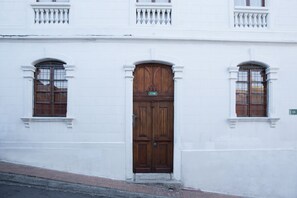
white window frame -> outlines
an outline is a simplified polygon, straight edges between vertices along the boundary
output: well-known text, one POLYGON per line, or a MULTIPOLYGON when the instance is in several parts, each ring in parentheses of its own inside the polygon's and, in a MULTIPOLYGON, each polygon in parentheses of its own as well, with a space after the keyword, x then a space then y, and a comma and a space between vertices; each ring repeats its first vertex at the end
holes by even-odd
POLYGON ((277 115, 276 109, 275 94, 275 89, 278 78, 278 68, 272 68, 270 67, 266 68, 267 82, 267 117, 237 117, 236 112, 236 84, 238 76, 239 68, 240 67, 230 67, 228 68, 229 74, 229 90, 230 88, 229 94, 230 100, 229 98, 230 104, 230 111, 228 120, 230 128, 236 128, 237 123, 242 122, 267 122, 269 123, 271 128, 275 128, 277 123, 280 119, 277 115))
POLYGON ((71 65, 66 65, 65 63, 66 78, 68 83, 67 94, 67 112, 66 117, 33 117, 34 99, 34 72, 35 74, 36 67, 31 65, 27 66, 21 66, 21 68, 23 72, 23 103, 24 101, 23 108, 23 116, 21 119, 23 122, 26 128, 30 128, 30 125, 35 122, 62 122, 66 124, 67 128, 72 128, 73 126, 73 122, 74 118, 72 116, 73 109, 72 111, 73 106, 71 103, 73 100, 72 81, 74 77, 74 74, 75 66, 71 65))

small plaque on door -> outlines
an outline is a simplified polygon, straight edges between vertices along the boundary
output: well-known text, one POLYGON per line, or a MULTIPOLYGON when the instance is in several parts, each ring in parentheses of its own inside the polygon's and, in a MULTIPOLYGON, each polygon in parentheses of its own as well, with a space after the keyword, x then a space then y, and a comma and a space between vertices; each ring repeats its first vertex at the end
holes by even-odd
POLYGON ((156 91, 148 91, 148 96, 157 96, 158 94, 158 92, 156 91))

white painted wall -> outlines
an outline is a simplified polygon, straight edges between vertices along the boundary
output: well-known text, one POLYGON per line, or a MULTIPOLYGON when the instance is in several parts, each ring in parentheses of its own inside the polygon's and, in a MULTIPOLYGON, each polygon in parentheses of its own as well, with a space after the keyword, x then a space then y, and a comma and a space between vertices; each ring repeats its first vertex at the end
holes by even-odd
POLYGON ((31 1, 0 0, 0 69, 1 73, 0 86, 0 160, 77 173, 124 180, 127 172, 127 143, 126 124, 125 77, 124 65, 132 65, 139 60, 170 61, 176 65, 184 67, 181 82, 182 93, 179 104, 180 151, 181 179, 185 186, 216 192, 254 197, 296 198, 297 194, 297 116, 289 115, 289 109, 297 109, 296 76, 297 26, 294 14, 297 7, 297 2, 289 0, 285 4, 276 0, 270 0, 271 28, 263 31, 239 30, 230 27, 230 14, 233 8, 233 0, 212 1, 173 1, 174 20, 173 27, 140 27, 133 24, 134 1, 122 0, 105 2, 92 0, 83 1, 71 0, 71 9, 70 24, 62 26, 33 25, 31 1), (72 129, 62 122, 32 122, 27 129, 21 119, 27 112, 25 107, 31 102, 26 99, 27 91, 22 66, 29 66, 45 58, 55 58, 74 66, 73 78, 69 84, 71 91, 71 115, 74 119, 72 129), (276 116, 280 119, 272 129, 268 122, 239 122, 233 130, 228 123, 230 108, 230 89, 228 68, 246 61, 258 61, 279 69, 278 78, 274 87, 276 116))

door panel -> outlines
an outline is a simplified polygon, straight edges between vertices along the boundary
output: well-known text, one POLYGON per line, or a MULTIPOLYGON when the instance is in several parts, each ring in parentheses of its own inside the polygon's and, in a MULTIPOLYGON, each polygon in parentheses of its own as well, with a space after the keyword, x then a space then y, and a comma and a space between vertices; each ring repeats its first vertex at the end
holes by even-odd
POLYGON ((152 152, 151 145, 151 141, 144 142, 140 141, 136 141, 138 142, 134 142, 133 147, 134 151, 133 155, 134 161, 133 167, 134 165, 134 172, 144 173, 151 172, 152 160, 151 161, 152 152))
POLYGON ((174 89, 173 84, 173 75, 170 67, 158 64, 143 64, 136 67, 134 74, 133 97, 133 144, 133 171, 136 173, 170 173, 173 169, 173 91, 174 89), (154 96, 148 94, 148 93, 152 91, 156 93, 154 96))
POLYGON ((161 141, 163 142, 158 142, 156 146, 154 146, 153 153, 153 166, 154 172, 163 173, 168 173, 172 172, 172 142, 167 142, 161 141))
POLYGON ((152 128, 151 130, 152 125, 151 106, 150 102, 135 102, 134 105, 134 112, 133 110, 134 116, 134 128, 133 137, 135 141, 144 140, 151 141, 151 139, 152 133, 151 135, 152 128))

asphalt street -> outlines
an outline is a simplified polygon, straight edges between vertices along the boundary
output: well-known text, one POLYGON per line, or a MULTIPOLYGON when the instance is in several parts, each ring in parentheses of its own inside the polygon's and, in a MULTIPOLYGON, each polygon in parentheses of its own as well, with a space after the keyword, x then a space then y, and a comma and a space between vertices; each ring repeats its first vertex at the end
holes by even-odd
POLYGON ((45 188, 41 187, 22 185, 10 183, 1 183, 0 186, 0 198, 100 198, 105 197, 107 196, 102 196, 86 194, 75 192, 70 192, 54 189, 45 188))

